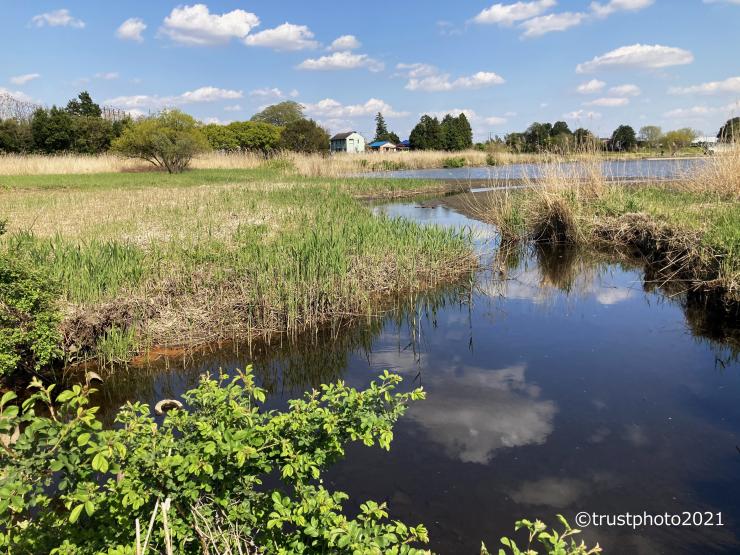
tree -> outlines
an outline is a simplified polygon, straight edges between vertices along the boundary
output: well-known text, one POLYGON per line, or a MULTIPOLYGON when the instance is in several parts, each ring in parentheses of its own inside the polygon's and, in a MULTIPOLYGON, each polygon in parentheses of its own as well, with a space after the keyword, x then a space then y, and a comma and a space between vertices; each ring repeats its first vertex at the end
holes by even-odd
POLYGON ((8 119, 4 120, 0 120, 0 152, 5 153, 20 153, 27 152, 32 149, 33 145, 30 124, 14 119, 8 119))
POLYGON ((301 119, 286 125, 282 133, 279 144, 282 149, 298 152, 312 153, 328 152, 330 139, 328 132, 312 119, 301 119))
POLYGON ((740 117, 735 117, 728 120, 720 129, 716 137, 722 142, 730 143, 740 141, 740 117))
POLYGON ((49 111, 40 108, 35 111, 32 117, 31 126, 34 148, 38 151, 49 154, 71 150, 73 143, 73 118, 67 111, 53 106, 49 111))
POLYGON ((578 128, 573 135, 575 148, 579 151, 586 152, 592 152, 596 150, 599 145, 599 139, 590 131, 584 128, 578 128))
POLYGON ((556 137, 561 134, 572 135, 572 133, 567 123, 563 121, 557 121, 552 127, 550 133, 551 137, 556 137))
POLYGON ((439 150, 443 149, 443 139, 440 124, 438 119, 425 114, 421 117, 419 123, 412 129, 409 139, 411 148, 415 150, 439 150))
POLYGON ((612 150, 623 151, 635 149, 637 142, 636 135, 634 129, 628 125, 620 125, 613 133, 609 143, 612 150))
POLYGON ((549 150, 552 126, 552 125, 548 123, 533 122, 524 133, 524 137, 526 145, 526 149, 530 152, 536 152, 549 150))
POLYGON ((213 150, 227 152, 234 152, 239 150, 240 146, 233 129, 225 125, 215 124, 209 124, 202 127, 201 130, 213 150))
POLYGON ((639 132, 639 136, 640 140, 644 142, 647 147, 651 148, 657 148, 660 144, 661 139, 663 134, 661 127, 652 125, 648 125, 641 128, 639 132))
POLYGON ((79 153, 86 154, 97 154, 108 150, 115 136, 114 125, 109 121, 105 120, 100 117, 86 116, 77 116, 72 118, 72 150, 79 153))
POLYGON ((662 142, 663 146, 668 149, 674 154, 682 148, 690 146, 692 142, 698 135, 698 133, 692 129, 688 128, 679 129, 667 132, 663 137, 662 142))
POLYGON ((157 115, 137 122, 128 127, 119 138, 114 141, 112 146, 113 150, 127 157, 143 159, 158 167, 165 169, 170 173, 180 173, 187 167, 194 156, 210 148, 207 140, 199 128, 197 122, 193 117, 178 110, 174 109, 164 111, 157 115))
POLYGON ((276 126, 283 127, 300 120, 304 119, 303 106, 295 101, 286 101, 269 106, 251 117, 251 121, 258 122, 268 123, 276 126))
POLYGON ((99 105, 94 103, 90 95, 87 91, 83 91, 78 95, 77 99, 73 99, 68 102, 66 109, 67 112, 74 116, 79 116, 99 118, 102 116, 102 111, 99 105))
POLYGON ((440 125, 442 141, 442 146, 445 150, 452 151, 457 151, 466 149, 472 147, 472 130, 465 114, 461 113, 456 117, 446 114, 440 125))
POLYGON ((387 141, 389 133, 383 116, 381 112, 378 112, 375 118, 376 126, 374 141, 387 141))
POLYGON ((526 150, 526 138, 524 134, 517 132, 513 132, 506 135, 504 141, 507 147, 513 152, 517 153, 522 152, 526 150))

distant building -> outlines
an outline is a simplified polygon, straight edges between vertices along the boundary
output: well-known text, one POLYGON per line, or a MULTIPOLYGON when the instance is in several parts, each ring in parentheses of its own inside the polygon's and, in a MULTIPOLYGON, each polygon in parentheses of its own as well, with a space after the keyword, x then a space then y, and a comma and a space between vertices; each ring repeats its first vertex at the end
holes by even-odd
POLYGON ((719 141, 716 136, 703 136, 695 138, 692 142, 692 146, 707 146, 716 145, 719 141))
POLYGON ((397 149, 397 150, 404 151, 410 150, 410 142, 408 139, 403 141, 396 145, 397 149))
POLYGON ((369 144, 368 146, 371 150, 384 152, 393 151, 397 148, 395 144, 389 141, 376 141, 369 144))
POLYGON ((338 152, 359 153, 365 151, 365 141, 364 137, 355 131, 348 131, 350 132, 339 133, 330 138, 330 152, 338 152))

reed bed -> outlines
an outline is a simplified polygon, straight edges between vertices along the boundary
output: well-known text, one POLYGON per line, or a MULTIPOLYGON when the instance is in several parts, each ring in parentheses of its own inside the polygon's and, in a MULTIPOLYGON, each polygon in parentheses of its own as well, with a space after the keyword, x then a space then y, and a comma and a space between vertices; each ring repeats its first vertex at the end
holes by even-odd
MULTIPOLYGON (((74 358, 99 354, 112 361, 127 358, 148 345, 195 345, 222 339, 266 337, 282 333, 297 334, 337 320, 365 317, 379 311, 386 298, 425 290, 468 273, 475 265, 469 239, 463 233, 375 216, 349 194, 346 184, 289 179, 279 172, 274 182, 257 173, 250 182, 234 182, 234 176, 227 171, 223 179, 200 185, 152 184, 137 174, 131 174, 129 188, 117 180, 115 187, 87 184, 104 176, 80 176, 82 186, 72 179, 63 187, 47 186, 47 178, 23 179, 25 185, 3 192, 0 219, 8 218, 7 233, 0 237, 0 253, 26 260, 46 272, 61 288, 65 319, 63 330, 68 354, 74 358)), ((193 180, 197 171, 173 179, 193 180)))

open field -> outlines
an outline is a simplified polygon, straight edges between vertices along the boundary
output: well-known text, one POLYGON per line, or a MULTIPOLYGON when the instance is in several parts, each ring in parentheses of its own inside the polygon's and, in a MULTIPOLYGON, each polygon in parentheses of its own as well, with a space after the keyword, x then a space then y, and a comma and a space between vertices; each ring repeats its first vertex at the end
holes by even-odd
POLYGON ((688 289, 720 292, 725 300, 737 302, 740 297, 740 149, 713 158, 676 182, 639 185, 606 180, 598 160, 584 161, 577 179, 572 174, 572 170, 557 164, 550 165, 541 181, 526 183, 527 188, 519 191, 491 193, 472 202, 468 208, 480 217, 497 225, 505 239, 514 241, 529 240, 553 243, 567 243, 625 248, 642 256, 655 265, 658 280, 684 283, 688 289))
POLYGON ((475 265, 469 242, 463 234, 375 216, 354 197, 407 195, 419 190, 435 190, 442 185, 384 180, 335 180, 297 177, 279 168, 264 167, 253 170, 197 170, 178 175, 155 173, 17 176, 2 179, 0 219, 8 219, 6 233, 0 237, 0 250, 13 258, 26 260, 60 284, 64 315, 63 329, 67 351, 81 356, 100 354, 110 360, 125 360, 147 345, 191 345, 224 338, 268 336, 280 332, 297 333, 333 320, 367 315, 379 310, 381 301, 395 295, 422 290, 461 276, 475 265))
MULTIPOLYGON (((593 153, 567 155, 515 153, 503 151, 488 152, 479 150, 467 150, 459 152, 433 151, 416 151, 355 154, 314 155, 286 152, 275 156, 267 163, 290 169, 293 174, 308 177, 340 177, 368 171, 403 170, 442 168, 452 160, 462 160, 463 165, 468 167, 522 163, 538 163, 555 162, 565 159, 574 160, 593 157, 593 153)), ((94 156, 72 155, 46 156, 42 155, 0 155, 0 185, 4 182, 3 176, 54 174, 79 174, 133 172, 150 172, 153 167, 145 162, 123 158, 112 154, 94 156)), ((226 154, 213 152, 193 159, 193 169, 263 169, 267 161, 263 155, 256 153, 240 153, 226 154)), ((619 153, 599 152, 598 157, 606 159, 627 159, 656 157, 660 154, 654 150, 634 153, 619 153)), ((682 155, 701 156, 701 150, 687 149, 682 155)))

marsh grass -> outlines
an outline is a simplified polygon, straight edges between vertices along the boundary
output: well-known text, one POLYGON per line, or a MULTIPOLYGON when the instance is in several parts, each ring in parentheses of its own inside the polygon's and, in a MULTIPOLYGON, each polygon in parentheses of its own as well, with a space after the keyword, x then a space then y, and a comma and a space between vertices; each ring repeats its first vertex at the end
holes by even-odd
POLYGON ((171 178, 163 174, 96 174, 73 176, 19 176, 1 193, 3 216, 9 219, 7 233, 0 238, 0 250, 7 255, 28 260, 62 286, 65 318, 65 345, 79 358, 97 354, 109 362, 125 359, 145 345, 194 345, 222 339, 266 337, 283 333, 296 335, 330 322, 369 316, 379 312, 385 298, 427 289, 459 277, 475 266, 469 238, 461 232, 376 216, 353 197, 395 195, 424 186, 421 182, 410 183, 387 180, 331 180, 285 176, 280 168, 252 170, 200 170, 171 178))
POLYGON ((689 289, 719 291, 725 298, 734 302, 740 299, 740 177, 740 156, 736 150, 727 154, 711 157, 675 182, 651 181, 636 183, 605 175, 600 158, 584 156, 578 164, 562 161, 542 166, 540 174, 522 180, 523 189, 515 191, 497 191, 481 196, 473 210, 498 227, 503 240, 508 242, 527 241, 619 248, 646 258, 656 269, 656 280, 684 282, 689 289))

